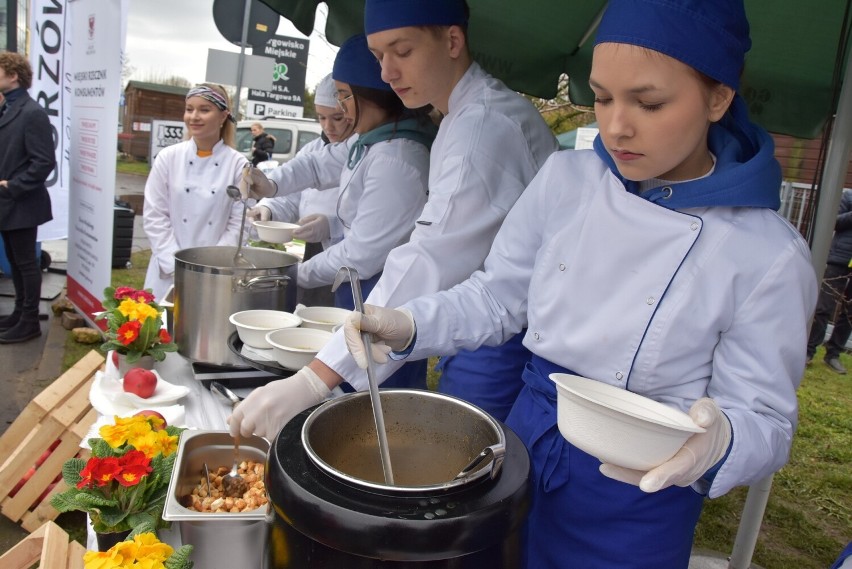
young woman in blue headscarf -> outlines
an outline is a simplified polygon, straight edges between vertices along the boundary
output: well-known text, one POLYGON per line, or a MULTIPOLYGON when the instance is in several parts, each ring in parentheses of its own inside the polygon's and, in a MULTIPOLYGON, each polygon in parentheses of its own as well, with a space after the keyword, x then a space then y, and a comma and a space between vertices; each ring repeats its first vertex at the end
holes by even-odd
POLYGON ((560 152, 551 157, 508 214, 481 272, 449 291, 415 299, 398 310, 368 306, 365 318, 353 313, 344 328, 350 350, 363 367, 367 358, 358 331, 372 332, 377 340, 372 357, 419 358, 500 342, 527 326, 524 343, 535 355, 523 374, 525 385, 506 422, 523 439, 531 455, 532 500, 527 529, 526 556, 528 568, 686 568, 703 500, 766 477, 786 463, 797 418, 796 388, 804 370, 808 322, 816 301, 817 285, 806 242, 775 210, 779 207, 780 170, 769 134, 748 120, 745 104, 736 91, 750 41, 742 0, 612 0, 598 28, 590 79, 600 131, 593 150, 560 152), (645 473, 602 463, 571 445, 557 430, 555 387, 548 377, 553 372, 570 372, 646 396, 686 412, 706 431, 692 436, 672 459, 645 473))

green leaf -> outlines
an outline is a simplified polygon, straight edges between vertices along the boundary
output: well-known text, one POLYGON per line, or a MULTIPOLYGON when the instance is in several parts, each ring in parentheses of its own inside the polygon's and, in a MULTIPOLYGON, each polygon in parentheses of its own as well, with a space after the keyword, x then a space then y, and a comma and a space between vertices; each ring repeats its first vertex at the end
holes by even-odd
POLYGON ((103 438, 92 438, 88 441, 91 448, 93 456, 102 458, 109 457, 115 457, 122 456, 124 452, 117 449, 113 449, 103 438))
POLYGON ((74 486, 82 480, 80 473, 85 466, 87 461, 81 458, 73 457, 73 458, 66 460, 62 467, 62 472, 63 480, 70 486, 74 486))
MULTIPOLYGON (((124 510, 116 508, 109 508, 101 511, 101 520, 103 524, 112 527, 119 527, 125 520, 129 514, 124 510)), ((128 524, 126 528, 130 528, 128 524)))
POLYGON ((173 553, 164 563, 165 569, 191 569, 194 565, 190 558, 193 549, 192 545, 187 544, 182 546, 173 553))
POLYGON ((61 513, 72 511, 82 510, 81 506, 75 499, 74 493, 77 492, 77 488, 73 488, 55 495, 51 499, 51 504, 55 509, 61 513))
POLYGON ((107 498, 94 490, 80 490, 76 496, 76 501, 86 509, 98 507, 119 507, 119 502, 115 499, 111 498, 107 498))

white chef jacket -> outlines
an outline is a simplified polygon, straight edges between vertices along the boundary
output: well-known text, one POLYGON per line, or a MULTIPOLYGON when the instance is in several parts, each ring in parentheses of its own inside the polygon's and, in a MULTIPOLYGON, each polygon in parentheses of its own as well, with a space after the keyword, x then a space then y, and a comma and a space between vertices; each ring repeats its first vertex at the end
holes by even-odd
POLYGON ((279 194, 286 195, 308 188, 327 190, 338 185, 340 194, 335 214, 343 227, 344 239, 299 265, 297 283, 305 289, 332 284, 339 268, 345 266, 356 269, 361 279, 367 279, 381 272, 388 254, 394 248, 407 241, 426 200, 429 168, 429 149, 421 143, 401 138, 378 142, 367 147, 357 165, 351 170, 347 164, 349 149, 358 137, 353 135, 344 143, 325 146, 322 150, 299 156, 273 171, 268 177, 278 184, 279 194))
POLYGON ((197 155, 197 144, 191 139, 164 149, 158 153, 147 179, 144 194, 143 227, 152 247, 152 256, 145 279, 145 288, 151 288, 156 298, 160 301, 174 282, 175 252, 187 248, 209 246, 237 246, 242 210, 242 204, 227 196, 227 185, 238 185, 243 167, 248 163, 244 156, 220 140, 214 147, 211 156, 202 158, 197 155))
MULTIPOLYGON (((559 147, 556 139, 532 104, 473 63, 453 90, 449 98, 448 113, 443 119, 431 151, 429 179, 429 197, 408 243, 393 250, 385 263, 384 272, 366 302, 382 306, 395 306, 421 295, 447 289, 465 279, 481 267, 504 217, 545 161, 559 147)), ((349 354, 341 330, 316 356, 358 389, 367 389, 366 373, 359 369, 349 354)), ((391 362, 376 369, 380 383, 402 364, 391 362)))
MULTIPOLYGON (((313 188, 309 188, 299 192, 280 197, 266 198, 261 199, 257 204, 269 208, 272 220, 294 223, 307 215, 318 214, 324 215, 329 220, 330 238, 322 242, 324 249, 343 238, 342 226, 336 218, 336 209, 339 192, 339 188, 333 188, 321 191, 313 188)), ((300 149, 296 156, 318 151, 327 145, 321 137, 313 140, 300 149)))
POLYGON ((626 389, 686 411, 700 397, 711 396, 732 422, 733 445, 708 494, 715 498, 735 486, 749 484, 774 472, 787 461, 797 417, 796 389, 803 373, 809 319, 816 301, 817 285, 807 245, 799 233, 775 212, 768 209, 717 207, 672 211, 630 194, 593 151, 562 151, 553 156, 517 202, 497 236, 483 270, 451 290, 418 299, 403 305, 414 313, 418 336, 410 359, 496 344, 527 326, 524 343, 534 354, 584 376, 626 389))

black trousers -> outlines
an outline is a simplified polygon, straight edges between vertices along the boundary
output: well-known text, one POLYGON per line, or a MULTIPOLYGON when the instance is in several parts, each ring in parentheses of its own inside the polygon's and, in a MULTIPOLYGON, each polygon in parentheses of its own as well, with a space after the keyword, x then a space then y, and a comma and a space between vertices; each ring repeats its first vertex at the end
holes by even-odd
POLYGON ((825 342, 826 348, 826 359, 837 357, 843 351, 852 331, 852 325, 848 311, 849 305, 852 298, 852 270, 848 266, 829 264, 826 267, 812 326, 810 331, 807 348, 807 354, 809 358, 813 356, 817 348, 824 340, 828 322, 834 318, 834 327, 831 337, 825 342))
POLYGON ((11 266, 11 275, 15 291, 15 311, 20 310, 26 319, 37 319, 38 316, 42 277, 40 267, 40 262, 36 255, 37 227, 23 229, 0 231, 4 244, 5 252, 11 266))

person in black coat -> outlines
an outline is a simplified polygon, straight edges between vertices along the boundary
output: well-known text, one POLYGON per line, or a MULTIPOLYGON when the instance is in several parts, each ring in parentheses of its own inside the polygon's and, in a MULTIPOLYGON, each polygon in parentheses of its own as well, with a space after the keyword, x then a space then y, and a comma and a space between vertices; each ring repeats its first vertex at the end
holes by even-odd
POLYGON ((252 156, 251 161, 253 166, 257 166, 260 163, 271 159, 275 142, 275 138, 264 131, 263 126, 259 123, 253 123, 250 128, 253 136, 252 156))
POLYGON ((852 269, 849 264, 852 260, 852 191, 844 189, 836 221, 834 234, 829 252, 822 285, 808 341, 807 350, 808 364, 812 360, 817 348, 824 341, 828 322, 833 318, 834 328, 830 337, 825 343, 826 349, 824 361, 831 369, 840 374, 848 373, 846 369, 839 360, 839 355, 843 351, 852 331, 852 322, 850 322, 849 307, 852 297, 852 269))
POLYGON ((45 182, 55 166, 55 155, 51 127, 47 114, 27 93, 32 81, 32 70, 27 58, 17 53, 3 51, 0 55, 0 89, 6 101, 0 110, 0 233, 10 265, 15 292, 14 310, 11 314, 0 316, 0 343, 15 343, 29 340, 41 334, 38 316, 41 287, 41 269, 36 253, 37 227, 52 219, 51 201, 45 182))

